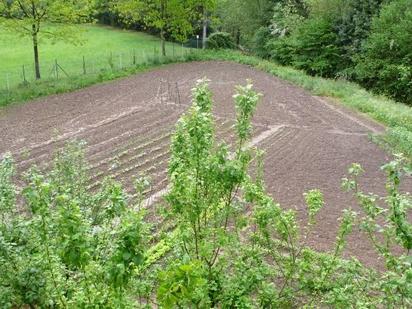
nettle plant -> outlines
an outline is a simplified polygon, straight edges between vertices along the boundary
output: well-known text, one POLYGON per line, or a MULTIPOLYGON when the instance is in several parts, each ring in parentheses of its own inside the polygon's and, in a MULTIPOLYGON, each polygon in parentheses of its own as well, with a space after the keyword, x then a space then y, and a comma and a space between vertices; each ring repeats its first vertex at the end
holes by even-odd
POLYGON ((397 154, 394 161, 383 166, 382 170, 387 174, 386 190, 388 195, 384 196, 362 192, 359 182, 359 178, 364 172, 360 164, 353 164, 349 170, 350 177, 343 179, 343 187, 347 190, 353 192, 362 210, 362 214, 359 218, 359 224, 361 228, 367 235, 375 249, 385 262, 388 271, 379 275, 377 279, 376 288, 382 296, 376 305, 383 305, 389 308, 407 308, 412 306, 412 225, 408 220, 412 206, 412 198, 409 193, 402 193, 400 187, 403 176, 412 175, 408 160, 403 155, 397 154))
POLYGON ((47 308, 82 308, 97 307, 107 308, 131 306, 134 301, 128 294, 130 280, 134 280, 136 270, 144 261, 146 227, 142 222, 142 214, 127 206, 128 199, 120 184, 108 178, 104 183, 101 189, 94 193, 87 191, 87 178, 83 147, 82 143, 72 143, 56 154, 50 172, 42 172, 34 167, 25 175, 26 183, 22 190, 18 190, 13 183, 14 167, 11 157, 7 155, 0 165, 0 215, 2 219, 0 226, 0 307, 5 308, 13 308, 23 306, 47 308))
POLYGON ((171 189, 167 197, 170 207, 170 216, 178 223, 181 264, 172 265, 162 277, 167 279, 160 285, 158 297, 165 306, 183 306, 194 305, 199 307, 215 306, 218 302, 222 287, 221 273, 228 266, 223 257, 231 244, 238 243, 238 235, 237 230, 242 224, 243 205, 237 200, 236 196, 245 180, 249 163, 252 157, 247 145, 252 133, 250 122, 260 96, 252 90, 252 84, 237 88, 238 92, 235 96, 237 115, 236 131, 238 139, 235 150, 231 151, 227 144, 216 145, 212 111, 212 99, 206 80, 200 80, 193 92, 193 106, 177 125, 171 148, 172 152, 169 169, 171 189), (174 280, 184 275, 183 269, 194 269, 185 276, 199 276, 198 280, 188 277, 184 277, 187 283, 197 282, 198 287, 175 288, 183 283, 174 280), (169 272, 179 274, 178 276, 170 276, 169 272))

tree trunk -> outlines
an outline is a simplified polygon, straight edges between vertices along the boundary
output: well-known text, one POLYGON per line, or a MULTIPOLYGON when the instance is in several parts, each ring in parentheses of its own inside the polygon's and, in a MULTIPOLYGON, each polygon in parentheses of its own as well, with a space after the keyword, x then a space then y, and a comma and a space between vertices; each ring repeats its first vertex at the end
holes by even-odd
POLYGON ((37 80, 41 78, 39 60, 38 43, 38 39, 37 34, 36 27, 37 26, 33 25, 33 30, 32 34, 33 44, 34 56, 35 72, 35 76, 37 80))
POLYGON ((202 43, 202 49, 204 49, 206 48, 207 40, 207 31, 208 21, 206 11, 203 7, 203 26, 202 43))
POLYGON ((161 41, 162 55, 162 56, 166 56, 166 44, 164 31, 163 27, 160 32, 161 41))
POLYGON ((162 56, 166 56, 166 51, 165 32, 166 17, 167 7, 167 0, 162 0, 161 3, 161 22, 163 23, 160 30, 161 44, 162 52, 162 56))

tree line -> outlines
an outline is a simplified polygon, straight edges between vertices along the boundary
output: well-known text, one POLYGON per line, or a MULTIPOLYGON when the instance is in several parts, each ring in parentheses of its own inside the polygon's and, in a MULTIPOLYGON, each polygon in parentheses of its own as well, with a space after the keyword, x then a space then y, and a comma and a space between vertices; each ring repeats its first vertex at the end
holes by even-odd
POLYGON ((286 0, 284 1, 266 1, 274 3, 270 18, 262 21, 260 28, 256 25, 250 34, 243 30, 243 43, 260 56, 272 59, 284 65, 290 65, 314 75, 331 78, 343 78, 354 81, 378 93, 384 94, 402 102, 412 104, 412 0, 308 0, 304 1, 286 0))
MULTIPOLYGON (((284 65, 290 65, 303 70, 310 74, 330 78, 342 78, 356 82, 369 89, 408 104, 412 104, 412 0, 216 0, 205 4, 194 0, 200 18, 191 19, 186 34, 203 33, 203 46, 208 42, 211 48, 238 48, 278 62, 284 65), (206 42, 207 31, 212 34, 206 42)), ((111 15, 117 22, 124 23, 121 14, 109 9, 112 0, 101 0, 106 10, 100 11, 101 16, 111 15)), ((134 25, 141 26, 143 19, 139 19, 134 25)), ((127 2, 137 2, 132 0, 123 0, 127 2)), ((173 30, 169 24, 168 31, 173 30)))

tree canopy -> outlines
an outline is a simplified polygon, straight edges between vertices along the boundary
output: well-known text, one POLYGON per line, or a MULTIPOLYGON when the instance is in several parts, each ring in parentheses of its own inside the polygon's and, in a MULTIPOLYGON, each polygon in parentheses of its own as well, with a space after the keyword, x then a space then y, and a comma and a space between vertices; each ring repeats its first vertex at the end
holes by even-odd
POLYGON ((194 3, 192 0, 121 0, 115 5, 115 9, 126 21, 133 22, 141 22, 146 26, 155 29, 159 32, 162 43, 162 55, 166 55, 165 43, 166 41, 166 34, 168 34, 174 39, 181 42, 185 41, 193 30, 192 19, 194 15, 193 9, 194 3))

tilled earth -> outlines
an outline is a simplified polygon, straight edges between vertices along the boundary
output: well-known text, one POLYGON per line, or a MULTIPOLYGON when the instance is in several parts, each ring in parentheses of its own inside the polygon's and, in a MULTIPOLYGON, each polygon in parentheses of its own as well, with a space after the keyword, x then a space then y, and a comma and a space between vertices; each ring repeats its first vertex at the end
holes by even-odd
MULTIPOLYGON (((234 108, 232 96, 236 85, 245 84, 247 79, 251 79, 258 90, 264 95, 253 121, 255 126, 254 140, 258 147, 265 150, 265 178, 268 191, 283 207, 296 209, 300 220, 305 223, 306 215, 303 193, 308 190, 318 188, 324 193, 326 205, 319 215, 319 223, 307 241, 313 248, 324 251, 332 249, 343 208, 360 209, 351 196, 340 189, 341 179, 346 176, 349 165, 354 162, 361 163, 367 172, 361 180, 364 191, 385 194, 385 177, 379 167, 391 158, 370 140, 369 135, 383 133, 383 127, 325 99, 316 97, 301 89, 277 78, 247 66, 226 62, 199 62, 171 65, 142 74, 66 94, 51 96, 0 110, 0 156, 11 151, 20 170, 24 170, 33 164, 43 166, 50 162, 51 154, 70 140, 78 139, 87 141, 87 154, 90 164, 90 189, 98 187, 105 176, 111 175, 123 182, 127 190, 131 191, 133 180, 136 175, 145 174, 152 178, 152 189, 149 195, 156 195, 166 188, 170 139, 175 123, 190 104, 190 93, 197 79, 205 77, 209 78, 215 101, 214 112, 216 118, 218 135, 228 141, 233 139, 234 108)), ((346 256, 355 256, 367 265, 378 267, 382 266, 368 241, 359 231, 354 231, 350 237, 346 256)))

